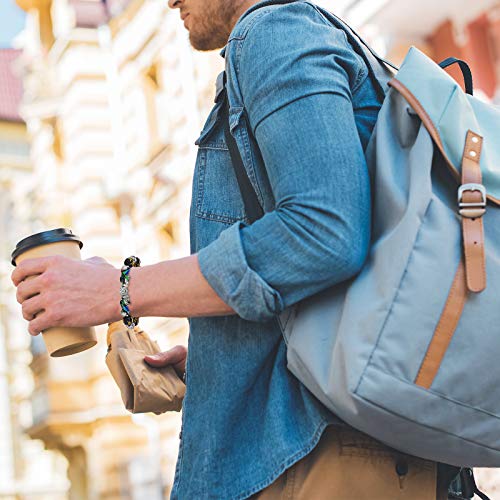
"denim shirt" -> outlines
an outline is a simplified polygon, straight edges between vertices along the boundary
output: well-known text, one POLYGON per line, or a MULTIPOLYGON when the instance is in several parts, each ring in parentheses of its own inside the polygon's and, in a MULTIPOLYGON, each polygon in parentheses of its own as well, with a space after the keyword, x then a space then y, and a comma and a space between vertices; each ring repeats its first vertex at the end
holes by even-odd
POLYGON ((248 220, 226 144, 220 115, 222 100, 219 96, 196 143, 199 147, 193 182, 190 221, 191 253, 198 253, 200 271, 219 296, 236 311, 236 315, 190 318, 185 396, 183 406, 181 438, 171 499, 244 499, 269 485, 290 466, 314 449, 326 425, 341 423, 286 368, 286 346, 278 319, 281 312, 311 295, 356 275, 364 263, 370 239, 370 182, 364 155, 381 103, 363 59, 350 46, 343 30, 333 26, 312 3, 301 0, 293 0, 272 6, 263 1, 247 10, 238 20, 221 55, 225 57, 231 133, 236 139, 245 168, 266 214, 252 225, 248 220))

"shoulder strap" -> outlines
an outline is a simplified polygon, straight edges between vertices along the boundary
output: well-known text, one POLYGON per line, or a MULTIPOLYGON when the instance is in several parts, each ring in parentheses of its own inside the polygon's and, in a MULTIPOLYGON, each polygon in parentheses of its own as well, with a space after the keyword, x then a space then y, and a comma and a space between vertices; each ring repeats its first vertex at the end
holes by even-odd
POLYGON ((370 73, 377 86, 377 91, 379 92, 379 96, 383 99, 388 89, 387 83, 394 75, 393 71, 397 72, 399 69, 396 65, 378 55, 348 24, 339 17, 331 12, 311 2, 322 14, 325 18, 335 26, 344 31, 352 47, 363 59, 367 65, 370 73))
POLYGON ((222 97, 224 101, 221 108, 221 119, 224 125, 224 132, 232 163, 243 199, 246 213, 251 223, 262 217, 264 213, 261 205, 258 199, 256 192, 249 179, 245 168, 236 142, 230 131, 229 118, 229 103, 225 89, 222 97))
POLYGON ((262 0, 248 9, 239 20, 242 19, 252 12, 261 8, 271 5, 281 5, 301 1, 305 1, 314 7, 330 22, 335 26, 345 32, 354 50, 363 58, 367 65, 371 74, 377 85, 377 90, 382 98, 387 90, 387 81, 394 76, 391 70, 398 71, 399 68, 394 64, 378 55, 347 23, 338 16, 311 1, 305 0, 262 0))

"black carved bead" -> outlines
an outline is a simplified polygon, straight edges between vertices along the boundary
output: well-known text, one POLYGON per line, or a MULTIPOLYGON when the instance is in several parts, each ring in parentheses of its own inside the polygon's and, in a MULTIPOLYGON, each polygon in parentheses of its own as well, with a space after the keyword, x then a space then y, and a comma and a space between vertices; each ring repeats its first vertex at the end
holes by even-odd
POLYGON ((140 261, 139 257, 133 256, 129 256, 131 257, 126 258, 124 262, 124 265, 133 267, 137 267, 140 266, 140 261))

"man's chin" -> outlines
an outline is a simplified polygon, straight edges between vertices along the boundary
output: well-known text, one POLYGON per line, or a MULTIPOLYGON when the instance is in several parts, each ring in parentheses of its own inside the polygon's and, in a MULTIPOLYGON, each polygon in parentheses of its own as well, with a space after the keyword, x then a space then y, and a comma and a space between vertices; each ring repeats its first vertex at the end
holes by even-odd
POLYGON ((209 39, 197 37, 196 35, 189 31, 189 40, 191 45, 195 50, 200 51, 211 51, 221 49, 225 46, 227 42, 218 41, 213 39, 207 40, 209 39))

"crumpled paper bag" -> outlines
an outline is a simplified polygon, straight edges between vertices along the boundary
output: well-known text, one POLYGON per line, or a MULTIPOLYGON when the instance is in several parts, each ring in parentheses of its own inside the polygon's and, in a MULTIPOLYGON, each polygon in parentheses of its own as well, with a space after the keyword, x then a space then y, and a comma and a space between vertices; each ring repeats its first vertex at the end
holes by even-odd
POLYGON ((185 392, 185 385, 172 366, 157 368, 149 366, 143 359, 145 355, 150 355, 161 352, 157 342, 150 339, 146 332, 136 326, 131 334, 121 320, 108 325, 107 339, 108 349, 106 356, 106 364, 121 392, 121 396, 126 409, 132 413, 141 413, 152 412, 159 414, 169 411, 180 411, 182 407, 182 402, 185 392))

